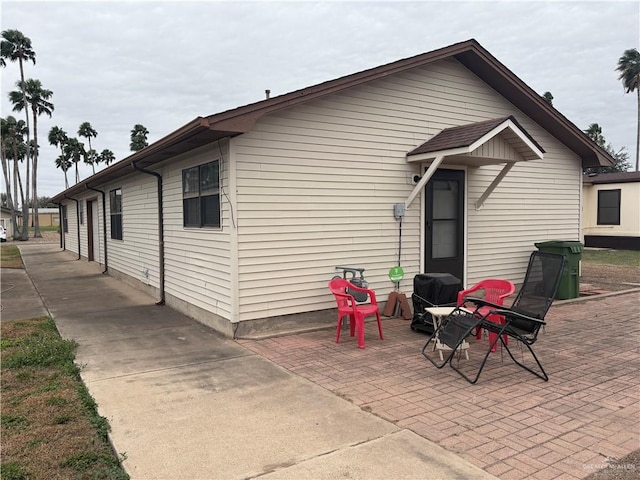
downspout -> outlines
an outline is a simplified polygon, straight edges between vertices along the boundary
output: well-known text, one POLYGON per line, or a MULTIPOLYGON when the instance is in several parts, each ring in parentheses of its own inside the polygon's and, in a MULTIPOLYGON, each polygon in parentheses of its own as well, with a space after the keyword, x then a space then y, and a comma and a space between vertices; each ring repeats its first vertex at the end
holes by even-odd
POLYGON ((86 184, 85 187, 90 190, 100 193, 102 197, 103 224, 103 232, 104 254, 104 269, 102 273, 104 274, 108 273, 108 265, 107 246, 106 209, 106 195, 104 191, 93 188, 86 184))
POLYGON ((161 306, 165 304, 165 255, 164 226, 163 201, 162 197, 163 193, 163 185, 162 176, 156 172, 150 171, 137 166, 135 162, 131 162, 131 165, 136 171, 156 177, 157 181, 157 200, 158 222, 158 234, 159 276, 160 298, 156 305, 161 306))
POLYGON ((59 203, 57 203, 59 212, 59 224, 60 244, 60 248, 64 250, 65 250, 65 246, 63 241, 64 237, 64 233, 62 212, 62 205, 59 203))
POLYGON ((78 256, 77 260, 81 260, 81 248, 80 227, 79 201, 76 199, 65 195, 64 197, 68 199, 76 202, 76 209, 77 229, 78 251, 78 256))

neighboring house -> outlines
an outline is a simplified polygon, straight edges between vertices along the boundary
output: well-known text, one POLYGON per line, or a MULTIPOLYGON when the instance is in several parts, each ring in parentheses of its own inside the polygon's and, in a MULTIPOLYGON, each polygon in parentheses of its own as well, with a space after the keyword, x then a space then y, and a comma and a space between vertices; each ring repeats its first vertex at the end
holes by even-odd
MULTIPOLYGON (((59 208, 39 208, 38 210, 39 226, 42 227, 56 226, 59 225, 59 208)), ((29 220, 32 227, 34 226, 34 210, 29 208, 29 220)))
POLYGON ((585 175, 583 179, 583 219, 582 228, 585 246, 629 250, 640 250, 640 171, 585 175))
POLYGON ((406 274, 399 287, 410 294, 414 275, 424 272, 451 272, 470 285, 488 276, 522 282, 533 243, 552 239, 581 240, 580 204, 583 167, 613 164, 613 159, 474 40, 461 43, 207 117, 199 117, 156 142, 57 195, 53 200, 61 205, 65 249, 103 265, 108 273, 154 294, 160 300, 231 337, 317 320, 332 322, 335 302, 326 285, 339 265, 361 267, 381 302, 393 288, 387 273, 399 260, 406 274), (401 222, 393 215, 406 207, 401 222))
MULTIPOLYGON (((0 209, 0 224, 5 227, 6 232, 7 240, 11 240, 14 235, 14 226, 11 219, 11 210, 7 207, 2 206, 0 209)), ((16 221, 19 227, 22 225, 22 213, 16 210, 16 221)))

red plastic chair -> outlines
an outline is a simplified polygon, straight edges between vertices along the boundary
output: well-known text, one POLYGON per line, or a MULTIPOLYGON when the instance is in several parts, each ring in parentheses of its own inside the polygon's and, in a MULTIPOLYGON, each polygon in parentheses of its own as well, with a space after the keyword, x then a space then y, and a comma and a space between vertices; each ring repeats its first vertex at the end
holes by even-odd
POLYGON ((364 320, 366 316, 372 315, 376 315, 380 339, 383 340, 383 336, 379 309, 374 291, 358 287, 352 284, 347 279, 334 279, 329 282, 329 288, 336 300, 338 308, 338 319, 336 335, 336 343, 339 342, 340 335, 344 316, 349 316, 350 336, 357 332, 358 347, 361 349, 365 348, 364 341, 364 320), (366 304, 358 304, 348 291, 362 292, 368 295, 370 303, 366 304))
MULTIPOLYGON (((499 279, 485 279, 466 290, 460 291, 457 298, 457 305, 461 306, 467 296, 479 296, 470 294, 482 291, 484 292, 483 298, 488 301, 501 306, 504 304, 504 299, 515 293, 515 285, 510 281, 499 279)), ((500 324, 504 324, 504 318, 499 315, 492 315, 486 318, 494 323, 500 324)), ((483 316, 490 310, 490 307, 481 307, 478 313, 483 316)), ((490 343, 494 341, 496 334, 490 331, 489 336, 490 343)), ((478 328, 476 334, 477 339, 481 339, 482 335, 482 330, 478 328)), ((503 336, 505 343, 507 342, 507 334, 503 336)), ((495 352, 495 344, 491 352, 495 352)))

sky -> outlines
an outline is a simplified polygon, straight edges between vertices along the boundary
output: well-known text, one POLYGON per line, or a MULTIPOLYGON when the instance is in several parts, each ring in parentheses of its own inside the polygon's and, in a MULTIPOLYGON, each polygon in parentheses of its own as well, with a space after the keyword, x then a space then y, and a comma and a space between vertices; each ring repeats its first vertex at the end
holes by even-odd
MULTIPOLYGON (((110 148, 118 161, 130 155, 130 131, 136 123, 149 129, 149 142, 156 141, 197 117, 209 115, 265 99, 266 88, 275 96, 474 38, 495 57, 540 95, 549 90, 554 97, 553 106, 581 129, 598 122, 607 141, 617 149, 626 146, 632 164, 635 160, 637 96, 625 93, 615 68, 624 50, 639 47, 640 3, 636 1, 542 1, 468 1, 283 1, 201 1, 197 2, 109 1, 36 2, 0 0, 0 29, 17 29, 31 39, 37 63, 25 65, 25 77, 38 79, 53 93, 54 115, 39 117, 39 196, 52 196, 64 190, 64 173, 53 165, 60 152, 46 141, 50 128, 56 125, 75 137, 80 124, 88 120, 99 134, 91 143, 98 152, 110 148)), ((6 96, 19 78, 19 65, 10 62, 1 72, 1 117, 25 115, 14 111, 6 96)), ((80 180, 93 174, 90 166, 80 165, 80 180)), ((69 170, 69 182, 73 185, 74 173, 69 170)))

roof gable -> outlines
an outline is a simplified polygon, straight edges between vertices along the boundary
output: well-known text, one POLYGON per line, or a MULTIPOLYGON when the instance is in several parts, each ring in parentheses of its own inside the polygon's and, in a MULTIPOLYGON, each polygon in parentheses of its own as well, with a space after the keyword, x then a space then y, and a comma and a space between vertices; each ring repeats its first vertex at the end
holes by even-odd
POLYGON ((475 40, 467 41, 363 71, 282 95, 205 117, 198 117, 182 127, 139 151, 108 167, 53 198, 57 202, 69 195, 82 191, 90 185, 95 186, 133 172, 133 165, 143 168, 162 162, 170 158, 223 138, 236 136, 249 131, 262 116, 394 74, 449 58, 454 58, 529 117, 544 128, 582 158, 583 166, 607 166, 615 163, 612 157, 536 93, 496 59, 475 40))
POLYGON ((442 156, 469 155, 473 157, 484 158, 483 148, 492 142, 507 146, 506 155, 500 156, 491 155, 490 158, 515 161, 520 160, 532 160, 542 158, 544 150, 533 138, 517 121, 512 115, 495 119, 459 126, 444 129, 429 140, 408 153, 407 157, 409 161, 421 161, 442 156))

